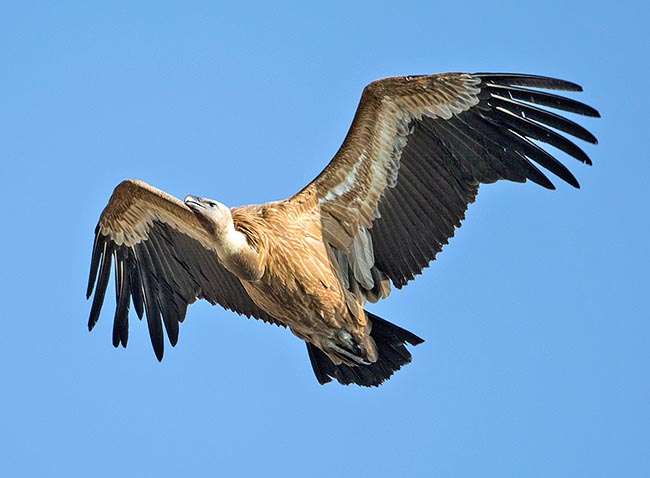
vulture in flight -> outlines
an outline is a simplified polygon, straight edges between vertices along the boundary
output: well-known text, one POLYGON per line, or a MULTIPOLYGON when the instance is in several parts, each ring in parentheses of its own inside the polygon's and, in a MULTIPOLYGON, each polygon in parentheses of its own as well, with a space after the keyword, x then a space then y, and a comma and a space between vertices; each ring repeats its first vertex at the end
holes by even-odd
POLYGON ((88 325, 91 330, 98 321, 114 261, 116 304, 112 336, 114 346, 127 344, 131 303, 139 318, 146 317, 155 356, 162 360, 165 334, 174 347, 189 304, 200 298, 246 316, 287 328, 305 342, 317 381, 377 386, 412 359, 407 346, 423 343, 422 338, 365 310, 364 305, 388 297, 392 287, 402 288, 432 262, 460 225, 468 205, 475 200, 480 185, 504 179, 519 182, 532 181, 550 190, 555 188, 541 167, 578 189, 579 183, 570 171, 540 144, 548 144, 584 163, 591 164, 588 155, 564 134, 595 144, 598 140, 581 125, 551 111, 558 110, 598 118, 599 112, 583 103, 542 90, 582 91, 580 86, 563 80, 522 74, 451 73, 434 75, 393 77, 374 81, 365 88, 349 131, 335 157, 313 181, 287 200, 230 208, 214 200, 189 195, 182 201, 138 180, 126 180, 117 186, 96 227, 87 296, 94 295, 88 325))

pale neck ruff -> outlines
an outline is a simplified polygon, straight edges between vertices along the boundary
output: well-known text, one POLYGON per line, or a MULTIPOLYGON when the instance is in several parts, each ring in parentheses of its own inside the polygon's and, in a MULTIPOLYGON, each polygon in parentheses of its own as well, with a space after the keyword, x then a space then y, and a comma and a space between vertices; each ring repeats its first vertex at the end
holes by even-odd
POLYGON ((217 247, 217 251, 219 256, 222 260, 242 252, 250 247, 247 240, 246 236, 235 228, 231 218, 227 223, 226 227, 221 230, 216 231, 215 240, 217 247))

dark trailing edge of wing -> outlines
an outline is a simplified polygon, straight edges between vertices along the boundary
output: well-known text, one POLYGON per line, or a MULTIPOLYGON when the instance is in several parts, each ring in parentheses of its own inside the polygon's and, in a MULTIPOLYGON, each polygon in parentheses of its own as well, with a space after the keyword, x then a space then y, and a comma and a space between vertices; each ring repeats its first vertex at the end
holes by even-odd
POLYGON ((371 227, 376 266, 389 277, 396 287, 401 288, 424 269, 454 234, 455 228, 459 227, 469 203, 474 202, 480 183, 491 183, 503 179, 519 182, 530 180, 548 189, 556 188, 539 166, 579 189, 579 182, 565 165, 537 143, 548 144, 590 166, 591 161, 584 151, 561 133, 567 134, 596 145, 596 137, 579 124, 544 108, 551 108, 591 117, 601 116, 592 107, 571 99, 531 88, 576 91, 582 91, 581 86, 563 80, 529 75, 479 73, 472 76, 480 78, 478 104, 447 119, 424 117, 412 120, 409 126, 410 132, 400 158, 399 178, 395 187, 386 189, 378 205, 379 217, 371 227))
POLYGON ((140 320, 146 315, 150 337, 156 357, 161 361, 164 353, 164 329, 172 346, 177 344, 179 333, 179 325, 185 318, 188 305, 201 298, 241 314, 279 325, 284 325, 259 309, 252 301, 237 278, 219 264, 214 253, 203 248, 197 241, 161 222, 154 221, 146 239, 130 247, 117 245, 108 237, 97 230, 93 249, 87 293, 88 299, 95 290, 87 328, 92 331, 99 318, 110 276, 111 262, 115 261, 115 275, 116 307, 113 326, 113 346, 126 346, 128 341, 128 319, 131 300, 140 320))
POLYGON ((91 268, 87 292, 87 299, 91 296, 96 281, 95 293, 93 300, 88 325, 90 331, 98 321, 100 312, 102 307, 110 275, 111 259, 115 244, 99 234, 97 229, 92 253, 91 268))
POLYGON ((510 86, 522 86, 532 88, 538 88, 579 92, 583 91, 582 87, 575 83, 560 79, 542 76, 526 74, 504 73, 484 73, 479 72, 472 75, 480 78, 485 82, 489 82, 495 84, 504 84, 510 86))
POLYGON ((502 83, 488 81, 482 86, 488 90, 489 88, 490 93, 506 96, 514 100, 535 104, 565 111, 591 117, 600 117, 599 112, 593 108, 583 103, 566 97, 545 92, 512 86, 502 83))

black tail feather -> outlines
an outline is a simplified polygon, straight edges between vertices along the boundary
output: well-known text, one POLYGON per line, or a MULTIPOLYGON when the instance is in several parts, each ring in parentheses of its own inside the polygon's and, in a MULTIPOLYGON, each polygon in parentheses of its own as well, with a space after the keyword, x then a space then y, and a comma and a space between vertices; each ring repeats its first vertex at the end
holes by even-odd
POLYGON ((376 362, 368 365, 350 366, 344 364, 335 365, 324 352, 315 346, 307 342, 308 353, 316 377, 320 384, 331 382, 333 378, 342 384, 347 385, 352 383, 363 386, 378 386, 390 378, 393 373, 411 361, 411 355, 406 347, 407 343, 415 346, 425 341, 421 338, 406 330, 366 311, 368 318, 372 323, 371 335, 377 346, 379 358, 376 362))

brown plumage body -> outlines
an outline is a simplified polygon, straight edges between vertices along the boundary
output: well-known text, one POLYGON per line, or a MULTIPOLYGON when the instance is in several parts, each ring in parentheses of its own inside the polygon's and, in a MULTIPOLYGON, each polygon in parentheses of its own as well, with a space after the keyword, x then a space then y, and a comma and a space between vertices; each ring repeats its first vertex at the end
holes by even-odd
POLYGON ((595 144, 597 139, 582 126, 547 109, 556 109, 593 117, 600 116, 596 110, 574 100, 542 91, 537 88, 581 91, 579 85, 561 80, 530 75, 449 73, 436 75, 387 78, 366 86, 349 132, 335 157, 311 183, 289 199, 258 205, 229 208, 213 200, 187 196, 184 202, 140 181, 128 180, 117 186, 97 225, 87 297, 94 295, 89 321, 90 330, 99 318, 114 259, 117 300, 113 330, 113 344, 126 346, 131 303, 140 319, 146 316, 155 355, 162 361, 165 329, 171 345, 175 345, 189 304, 200 298, 244 315, 286 327, 307 343, 310 360, 319 383, 336 381, 376 387, 412 359, 406 345, 418 345, 423 339, 365 310, 365 304, 388 297, 392 285, 401 288, 425 269, 461 224, 468 206, 475 200, 480 185, 504 179, 519 182, 532 181, 552 190, 554 186, 536 164, 577 188, 579 183, 565 166, 536 143, 549 144, 584 163, 592 164, 587 155, 561 132, 595 144))
POLYGON ((294 334, 324 350, 335 364, 345 363, 355 365, 363 361, 372 362, 377 361, 377 351, 373 340, 370 336, 371 327, 363 310, 363 305, 357 301, 351 292, 344 288, 342 278, 331 249, 323 240, 320 208, 315 194, 307 189, 298 199, 232 209, 234 227, 243 232, 258 251, 254 266, 246 261, 232 261, 242 264, 242 268, 225 266, 237 277, 245 279, 247 269, 258 268, 264 271, 257 281, 242 280, 242 284, 255 304, 288 326, 294 334))

